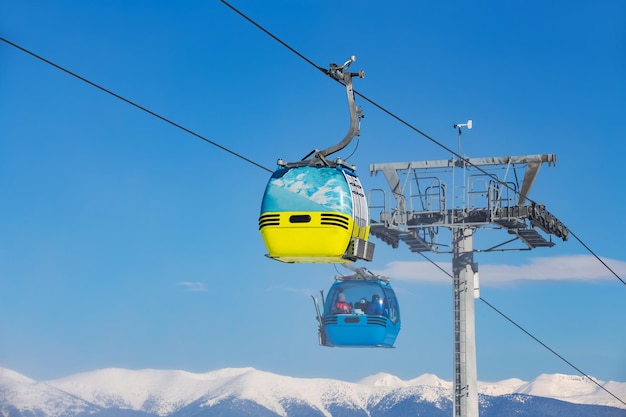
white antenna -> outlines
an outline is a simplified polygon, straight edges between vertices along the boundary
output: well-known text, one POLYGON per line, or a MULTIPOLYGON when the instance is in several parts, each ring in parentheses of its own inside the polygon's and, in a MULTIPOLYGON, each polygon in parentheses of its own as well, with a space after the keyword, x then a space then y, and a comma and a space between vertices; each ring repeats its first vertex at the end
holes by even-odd
POLYGON ((457 128, 459 129, 462 127, 467 127, 468 129, 472 129, 472 124, 473 124, 472 120, 468 120, 467 123, 463 124, 455 124, 454 123, 453 128, 457 128))
POLYGON ((463 127, 467 127, 468 129, 472 129, 473 123, 471 119, 466 122, 468 123, 459 124, 455 124, 452 126, 458 130, 458 154, 460 158, 461 148, 461 128, 463 127))

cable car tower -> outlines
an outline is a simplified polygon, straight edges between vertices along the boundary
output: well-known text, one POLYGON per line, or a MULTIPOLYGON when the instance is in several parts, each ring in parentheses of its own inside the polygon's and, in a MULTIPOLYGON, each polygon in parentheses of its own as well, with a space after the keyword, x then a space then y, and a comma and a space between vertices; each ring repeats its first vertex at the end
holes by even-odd
POLYGON ((558 219, 547 211, 546 206, 526 199, 542 164, 556 164, 556 155, 552 154, 474 158, 463 157, 460 150, 462 127, 472 128, 472 121, 453 125, 458 132, 458 153, 448 160, 440 160, 370 164, 370 175, 382 172, 391 190, 392 200, 383 189, 370 190, 370 233, 396 249, 402 240, 413 253, 431 252, 452 254, 453 284, 453 321, 454 335, 453 358, 453 417, 478 417, 477 369, 476 358, 474 298, 479 298, 478 266, 473 259, 473 252, 517 251, 554 246, 552 235, 567 241, 569 231, 558 219), (508 238, 483 249, 474 249, 473 236, 479 228, 507 231, 508 238), (443 243, 439 231, 450 230, 451 236, 443 243), (379 221, 374 219, 379 213, 379 221))

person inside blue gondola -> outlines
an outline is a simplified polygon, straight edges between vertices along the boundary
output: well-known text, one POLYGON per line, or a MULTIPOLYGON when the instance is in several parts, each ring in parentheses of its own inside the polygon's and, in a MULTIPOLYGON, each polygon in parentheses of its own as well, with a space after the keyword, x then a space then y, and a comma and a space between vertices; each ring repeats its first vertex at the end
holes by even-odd
POLYGON ((352 312, 352 308, 348 302, 347 303, 345 295, 342 291, 337 295, 337 299, 335 303, 335 314, 349 314, 352 312))
POLYGON ((365 314, 367 310, 367 307, 369 303, 365 298, 361 298, 358 302, 355 302, 354 307, 354 309, 355 313, 360 314, 365 314))
POLYGON ((367 307, 366 314, 370 315, 374 315, 389 316, 384 305, 383 301, 378 294, 374 294, 371 301, 367 307))

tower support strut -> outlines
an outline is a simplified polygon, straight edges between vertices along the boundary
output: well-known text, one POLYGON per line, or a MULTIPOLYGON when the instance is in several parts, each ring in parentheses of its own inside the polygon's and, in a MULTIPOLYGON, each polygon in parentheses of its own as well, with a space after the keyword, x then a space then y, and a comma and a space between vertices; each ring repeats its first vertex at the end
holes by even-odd
POLYGON ((474 299, 478 295, 477 268, 473 261, 473 229, 469 227, 460 227, 452 229, 453 255, 453 296, 454 324, 453 397, 454 417, 478 417, 477 369, 476 360, 475 324, 474 299))

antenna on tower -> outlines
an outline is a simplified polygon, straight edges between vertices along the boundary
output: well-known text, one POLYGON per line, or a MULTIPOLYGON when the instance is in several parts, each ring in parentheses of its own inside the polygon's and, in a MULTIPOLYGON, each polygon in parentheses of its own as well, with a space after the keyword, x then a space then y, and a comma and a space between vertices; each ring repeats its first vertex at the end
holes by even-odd
POLYGON ((467 127, 468 129, 472 129, 472 128, 473 123, 472 120, 468 120, 467 123, 463 124, 455 124, 454 123, 453 128, 458 128, 460 133, 460 128, 463 127, 467 127))
POLYGON ((462 127, 467 127, 467 129, 472 129, 473 123, 471 119, 466 122, 468 123, 453 124, 453 128, 457 129, 458 133, 458 156, 461 157, 461 146, 460 142, 461 136, 462 131, 461 130, 462 127))

